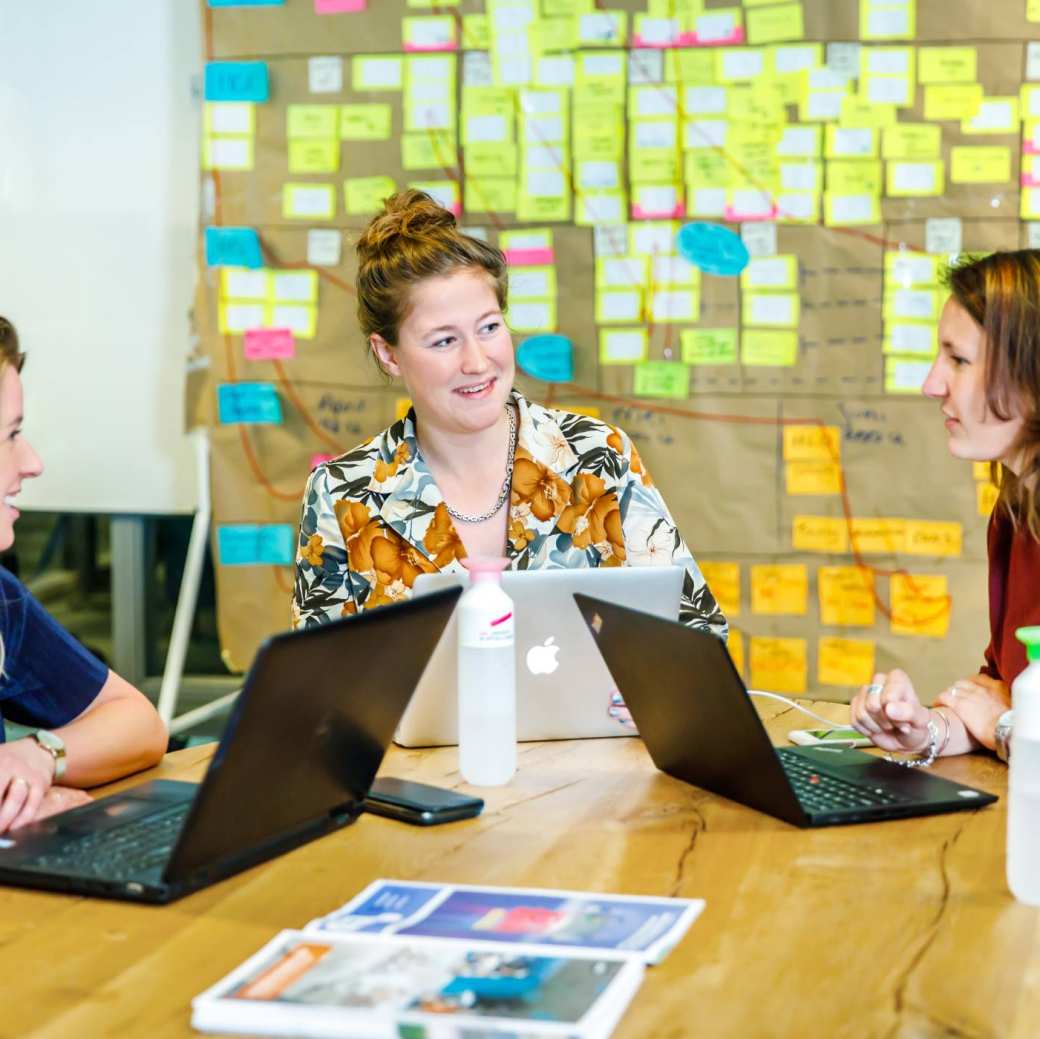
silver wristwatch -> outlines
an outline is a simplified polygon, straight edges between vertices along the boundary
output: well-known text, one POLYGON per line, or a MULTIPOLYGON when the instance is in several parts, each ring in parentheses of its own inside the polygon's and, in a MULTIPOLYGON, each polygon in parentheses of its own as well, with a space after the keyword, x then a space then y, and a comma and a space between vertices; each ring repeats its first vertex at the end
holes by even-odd
POLYGON ((53 732, 46 730, 37 730, 31 734, 36 743, 53 756, 55 766, 53 779, 56 783, 63 777, 66 767, 66 747, 63 740, 53 732))
POLYGON ((997 719, 995 730, 995 750, 999 759, 1005 762, 1009 761, 1011 747, 1010 743, 1013 724, 1013 710, 1007 710, 997 719))

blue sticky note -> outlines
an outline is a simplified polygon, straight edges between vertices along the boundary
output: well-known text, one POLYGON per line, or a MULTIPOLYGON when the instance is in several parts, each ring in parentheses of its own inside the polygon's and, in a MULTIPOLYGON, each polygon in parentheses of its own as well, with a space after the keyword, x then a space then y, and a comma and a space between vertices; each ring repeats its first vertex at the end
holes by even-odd
POLYGON ((205 101, 229 101, 266 102, 269 96, 268 65, 264 62, 210 62, 205 65, 205 101))
POLYGON ((289 524, 225 524, 217 527, 219 562, 223 565, 291 565, 294 559, 295 528, 289 524))
POLYGON ((263 261, 259 237, 255 229, 247 227, 219 227, 211 226, 205 228, 205 248, 206 262, 208 266, 228 266, 254 268, 262 268, 263 261))
POLYGON ((262 382, 241 382, 218 385, 218 405, 219 419, 221 423, 281 424, 282 420, 282 412, 280 400, 273 384, 262 382))
POLYGON ((722 225, 703 222, 692 222, 681 227, 677 235, 677 248, 681 255, 707 273, 724 276, 737 276, 749 262, 749 253, 740 236, 722 225))
POLYGON ((543 334, 526 339, 519 346, 516 357, 517 363, 524 373, 534 378, 548 382, 570 382, 573 378, 573 345, 567 337, 557 334, 543 334))
POLYGON ((245 7, 262 6, 279 6, 284 5, 285 0, 207 0, 207 6, 211 8, 245 7))

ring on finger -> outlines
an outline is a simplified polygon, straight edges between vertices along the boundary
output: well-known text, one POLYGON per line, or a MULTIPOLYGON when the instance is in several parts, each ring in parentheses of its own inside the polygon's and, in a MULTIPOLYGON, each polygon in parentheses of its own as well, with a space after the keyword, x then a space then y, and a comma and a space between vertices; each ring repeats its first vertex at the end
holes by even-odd
POLYGON ((882 683, 872 683, 867 686, 866 693, 867 696, 880 696, 884 688, 882 683))

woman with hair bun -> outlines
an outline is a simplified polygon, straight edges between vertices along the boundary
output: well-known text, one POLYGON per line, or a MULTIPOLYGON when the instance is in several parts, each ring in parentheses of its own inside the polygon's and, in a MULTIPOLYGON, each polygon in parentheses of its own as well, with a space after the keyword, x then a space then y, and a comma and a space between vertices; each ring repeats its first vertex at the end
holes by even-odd
POLYGON ((1025 648, 1015 637, 1016 628, 1040 625, 1040 409, 1040 250, 1022 250, 969 258, 951 267, 946 277, 950 294, 939 321, 940 350, 921 390, 939 403, 949 437, 948 450, 957 458, 988 463, 999 480, 999 494, 988 527, 990 639, 980 673, 954 682, 936 697, 937 708, 927 709, 920 701, 907 674, 900 670, 878 675, 854 697, 850 708, 853 725, 884 749, 920 755, 914 763, 985 748, 1007 761, 1011 728, 1010 685, 1027 666, 1025 648))
POLYGON ((463 570, 460 560, 470 555, 507 556, 511 569, 675 564, 687 568, 680 620, 726 638, 726 622, 628 435, 591 417, 539 406, 512 389, 515 371, 512 339, 506 323, 507 268, 501 251, 459 231, 453 215, 419 190, 409 190, 389 198, 358 240, 357 315, 369 348, 382 372, 402 380, 413 403, 407 416, 354 450, 314 469, 305 491, 293 602, 293 626, 303 627, 410 597, 418 573, 463 570))

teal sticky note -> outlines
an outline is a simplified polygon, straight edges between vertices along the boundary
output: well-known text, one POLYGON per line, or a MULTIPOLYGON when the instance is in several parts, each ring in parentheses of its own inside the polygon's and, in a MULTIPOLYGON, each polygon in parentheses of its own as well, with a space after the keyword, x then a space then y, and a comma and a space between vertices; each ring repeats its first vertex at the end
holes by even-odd
POLYGON ((286 0, 207 0, 207 6, 211 8, 247 7, 266 6, 283 6, 286 0))
POLYGON ((267 102, 269 95, 268 66, 262 61, 242 62, 210 62, 206 64, 204 95, 206 101, 226 101, 267 102))
POLYGON ((219 227, 211 226, 205 228, 205 252, 207 266, 223 266, 244 267, 256 269, 263 267, 263 261, 259 237, 256 229, 248 227, 219 227))
POLYGON ((692 222, 681 227, 677 235, 676 243, 678 252, 686 259, 707 273, 722 276, 737 276, 749 262, 749 253, 740 235, 719 224, 703 222, 692 222))
POLYGON ((524 373, 534 378, 548 382, 569 382, 573 380, 573 346, 570 339, 558 334, 545 334, 531 337, 523 341, 519 346, 516 357, 517 364, 524 373))
POLYGON ((292 565, 295 553, 295 528, 289 524, 224 524, 217 527, 218 555, 220 565, 292 565))
POLYGON ((218 385, 218 410, 220 423, 280 424, 282 420, 282 412, 280 400, 273 384, 260 382, 241 382, 218 385))

